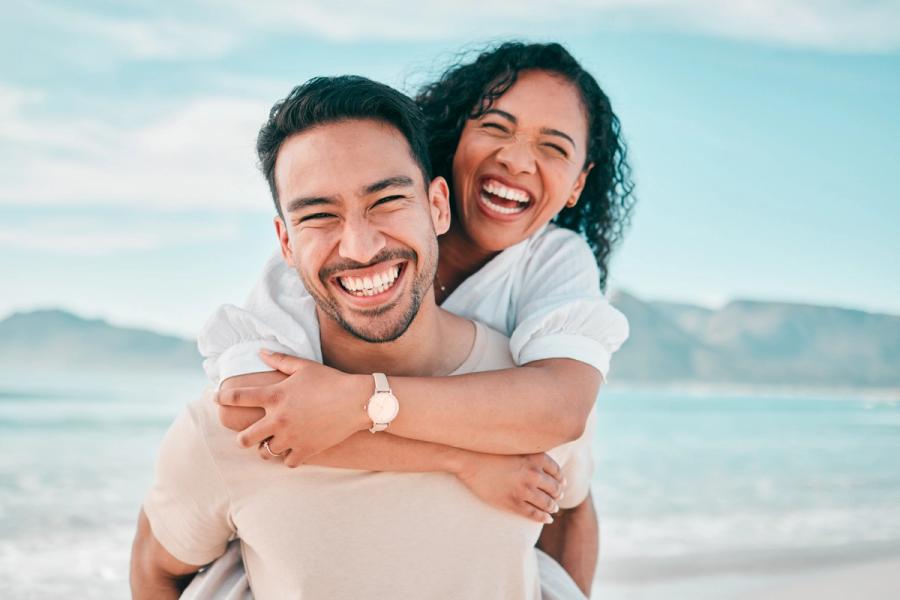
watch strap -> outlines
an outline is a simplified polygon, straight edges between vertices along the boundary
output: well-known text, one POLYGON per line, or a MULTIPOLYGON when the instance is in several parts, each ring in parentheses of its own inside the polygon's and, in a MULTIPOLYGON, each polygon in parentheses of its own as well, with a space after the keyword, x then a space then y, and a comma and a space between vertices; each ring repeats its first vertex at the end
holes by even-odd
POLYGON ((373 373, 373 377, 375 382, 375 393, 382 392, 386 392, 390 393, 391 391, 388 381, 385 374, 381 373, 373 373))

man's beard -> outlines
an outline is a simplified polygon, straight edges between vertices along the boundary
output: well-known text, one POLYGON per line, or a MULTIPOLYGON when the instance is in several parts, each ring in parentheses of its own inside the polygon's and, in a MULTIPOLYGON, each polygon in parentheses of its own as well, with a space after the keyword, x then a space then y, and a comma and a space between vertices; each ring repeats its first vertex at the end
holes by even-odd
MULTIPOLYGON (((382 343, 391 342, 402 336, 412 323, 420 308, 423 298, 433 284, 437 266, 437 243, 435 239, 426 259, 429 263, 424 266, 412 281, 409 306, 393 324, 381 322, 380 317, 395 309, 406 297, 406 294, 393 303, 364 311, 355 311, 356 315, 368 320, 368 324, 383 324, 381 331, 374 327, 363 328, 347 320, 342 313, 340 304, 331 295, 323 296, 313 287, 301 271, 301 278, 320 309, 353 336, 368 343, 382 343)), ((318 274, 320 282, 325 282, 338 272, 346 270, 362 268, 390 260, 403 259, 407 261, 404 275, 413 273, 419 264, 419 256, 413 251, 406 248, 380 252, 368 265, 350 262, 338 263, 323 267, 318 274)))

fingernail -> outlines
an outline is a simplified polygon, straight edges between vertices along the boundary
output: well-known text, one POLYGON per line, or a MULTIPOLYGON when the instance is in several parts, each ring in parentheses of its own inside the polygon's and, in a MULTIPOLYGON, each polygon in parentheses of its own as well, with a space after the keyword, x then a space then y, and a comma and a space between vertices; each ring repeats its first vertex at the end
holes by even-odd
POLYGON ((547 515, 544 520, 545 524, 552 524, 554 520, 552 516, 548 515, 547 515))
POLYGON ((567 480, 564 476, 561 482, 563 486, 566 486, 567 484, 567 480))
POLYGON ((557 503, 554 503, 552 512, 555 513, 556 513, 559 511, 559 507, 557 503))
POLYGON ((259 350, 259 353, 264 355, 271 356, 275 353, 267 349, 264 348, 259 350))
POLYGON ((561 491, 558 499, 561 500, 564 498, 564 492, 561 491))

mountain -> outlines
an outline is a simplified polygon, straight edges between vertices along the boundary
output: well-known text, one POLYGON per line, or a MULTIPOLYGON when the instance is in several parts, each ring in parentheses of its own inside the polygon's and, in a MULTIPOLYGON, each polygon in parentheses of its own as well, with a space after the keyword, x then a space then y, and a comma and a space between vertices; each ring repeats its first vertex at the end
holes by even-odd
MULTIPOLYGON (((719 384, 889 388, 900 388, 900 317, 846 309, 776 302, 734 301, 717 310, 686 304, 644 301, 622 291, 612 296, 612 302, 629 318, 630 338, 612 360, 611 381, 648 384, 719 384)), ((0 367, 77 367, 183 369, 199 370, 201 360, 193 341, 140 329, 119 327, 98 319, 86 319, 59 309, 13 314, 0 322, 0 367)))
POLYGON ((620 291, 611 301, 629 318, 631 337, 614 357, 612 375, 616 380, 655 383, 687 382, 850 387, 900 387, 900 317, 840 308, 787 303, 737 300, 717 310, 683 304, 643 301, 620 291))
POLYGON ((118 327, 99 319, 86 319, 62 310, 39 310, 39 311, 15 313, 0 322, 0 367, 24 367, 51 368, 59 366, 118 368, 145 368, 160 369, 179 368, 199 370, 201 361, 195 342, 176 337, 139 329, 118 327))

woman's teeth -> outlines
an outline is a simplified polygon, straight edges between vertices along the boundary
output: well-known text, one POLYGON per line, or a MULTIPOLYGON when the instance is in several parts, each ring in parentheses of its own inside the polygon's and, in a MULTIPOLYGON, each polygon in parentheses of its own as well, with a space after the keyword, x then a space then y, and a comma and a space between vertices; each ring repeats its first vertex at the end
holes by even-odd
POLYGON ((527 207, 527 205, 522 205, 514 207, 505 207, 495 203, 490 198, 484 191, 479 195, 483 205, 484 205, 491 211, 501 214, 515 214, 523 212, 527 207))
POLYGON ((499 214, 517 214, 523 212, 527 207, 529 203, 529 194, 523 190, 510 188, 493 180, 488 180, 482 185, 482 189, 479 195, 483 205, 490 210, 499 214))
POLYGON ((339 277, 339 282, 344 289, 356 296, 372 296, 383 292, 391 288, 394 284, 400 272, 400 266, 396 265, 383 272, 370 277, 339 277))
POLYGON ((529 194, 523 190, 521 190, 510 188, 490 179, 482 185, 482 190, 498 197, 518 202, 526 205, 529 201, 529 194))

